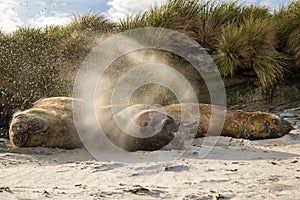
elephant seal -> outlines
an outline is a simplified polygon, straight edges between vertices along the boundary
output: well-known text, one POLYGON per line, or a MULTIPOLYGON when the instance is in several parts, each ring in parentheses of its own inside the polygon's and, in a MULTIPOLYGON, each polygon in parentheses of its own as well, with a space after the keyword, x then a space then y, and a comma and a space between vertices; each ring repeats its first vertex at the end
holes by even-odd
POLYGON ((98 120, 101 125, 102 129, 104 133, 109 139, 112 143, 118 147, 127 151, 151 151, 158 150, 162 148, 171 142, 175 136, 175 134, 178 130, 178 126, 174 119, 158 108, 143 104, 136 104, 138 105, 124 106, 109 106, 99 107, 97 110, 98 116, 98 120))
POLYGON ((276 115, 264 112, 242 112, 236 111, 219 106, 207 104, 174 104, 163 107, 163 109, 179 123, 183 122, 181 118, 181 109, 183 105, 188 107, 193 110, 199 109, 199 116, 194 117, 199 120, 199 124, 197 134, 195 137, 200 137, 204 136, 208 131, 209 126, 211 117, 212 107, 219 113, 225 113, 225 120, 223 128, 221 134, 223 136, 228 136, 236 138, 243 138, 252 140, 257 139, 277 138, 285 135, 289 133, 293 128, 291 124, 287 121, 276 115))
MULTIPOLYGON (((82 147, 81 139, 77 133, 73 118, 72 104, 76 101, 76 105, 85 106, 83 101, 76 99, 65 97, 53 97, 40 100, 29 109, 24 111, 14 113, 10 126, 9 133, 11 145, 17 147, 45 147, 70 149, 82 147)), ((174 138, 174 134, 178 129, 177 123, 173 122, 175 120, 158 109, 145 105, 136 105, 126 108, 123 106, 106 106, 97 108, 97 118, 105 134, 109 140, 119 147, 127 151, 139 151, 137 150, 151 151, 159 149, 165 146, 174 138), (115 122, 115 117, 122 124, 132 129, 124 130, 120 129, 115 122), (117 113, 112 116, 112 109, 118 109, 117 113), (126 114, 127 112, 132 119, 132 122, 126 114)), ((84 129, 89 138, 89 129, 84 129)))
POLYGON ((53 97, 40 100, 34 103, 33 107, 27 110, 15 113, 10 124, 9 135, 10 141, 13 147, 43 147, 71 149, 83 146, 78 135, 77 135, 75 127, 73 123, 72 103, 75 99, 64 97, 53 97))

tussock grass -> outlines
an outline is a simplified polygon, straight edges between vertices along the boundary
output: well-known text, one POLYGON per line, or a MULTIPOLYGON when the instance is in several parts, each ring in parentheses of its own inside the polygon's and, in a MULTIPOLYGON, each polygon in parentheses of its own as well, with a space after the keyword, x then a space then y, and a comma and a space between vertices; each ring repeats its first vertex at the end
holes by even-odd
POLYGON ((138 15, 134 16, 128 16, 124 19, 119 21, 118 26, 119 30, 122 31, 131 29, 135 28, 146 27, 160 27, 174 29, 172 28, 179 29, 183 27, 180 27, 185 25, 179 22, 185 22, 192 21, 196 18, 200 11, 198 4, 199 0, 168 0, 167 2, 159 7, 152 7, 147 11, 143 13, 139 13, 138 15))
POLYGON ((291 55, 294 60, 294 64, 296 69, 300 69, 300 0, 296 0, 291 3, 288 7, 284 7, 275 13, 275 17, 279 24, 279 28, 278 37, 280 38, 282 50, 289 55, 291 55))
POLYGON ((227 25, 237 20, 240 13, 241 7, 235 2, 231 2, 219 4, 213 2, 211 3, 207 3, 202 6, 201 12, 198 19, 198 25, 195 39, 204 47, 211 49, 215 51, 215 45, 217 41, 220 37, 222 33, 222 29, 227 25))
POLYGON ((278 44, 276 27, 277 25, 275 21, 262 18, 252 18, 251 16, 248 18, 244 18, 243 23, 233 24, 227 26, 224 30, 222 36, 217 45, 218 50, 215 56, 217 64, 222 74, 232 76, 238 73, 254 71, 257 76, 259 81, 263 87, 271 86, 281 79, 282 79, 287 69, 287 57, 278 52, 276 48, 278 44))
POLYGON ((240 7, 235 2, 218 4, 214 2, 207 2, 199 0, 170 0, 159 7, 154 7, 143 13, 140 13, 134 16, 128 16, 124 19, 119 21, 118 26, 119 31, 123 31, 136 28, 147 27, 160 27, 175 30, 185 34, 193 38, 205 47, 211 47, 211 44, 221 31, 222 26, 228 22, 234 20, 239 12, 240 7))
POLYGON ((71 29, 73 31, 80 31, 94 33, 103 33, 112 32, 116 27, 116 25, 108 20, 102 15, 92 14, 93 13, 88 13, 82 16, 74 16, 74 18, 72 22, 67 26, 67 29, 71 29))
MULTIPOLYGON (((281 31, 278 27, 278 22, 268 8, 261 6, 240 6, 236 1, 221 3, 196 0, 169 0, 163 6, 151 8, 147 11, 134 16, 129 16, 119 22, 118 27, 120 31, 143 27, 162 27, 172 29, 183 33, 191 37, 197 41, 204 47, 210 49, 215 58, 218 66, 223 75, 234 75, 238 73, 249 72, 254 72, 262 86, 265 88, 272 85, 275 85, 277 81, 283 78, 287 68, 288 56, 283 54, 278 45, 281 39, 277 33, 281 31)), ((294 52, 297 48, 295 46, 297 37, 294 36, 286 39, 286 44, 292 48, 294 52)), ((300 34, 293 32, 298 37, 300 34)), ((292 3, 289 7, 294 7, 292 3)))

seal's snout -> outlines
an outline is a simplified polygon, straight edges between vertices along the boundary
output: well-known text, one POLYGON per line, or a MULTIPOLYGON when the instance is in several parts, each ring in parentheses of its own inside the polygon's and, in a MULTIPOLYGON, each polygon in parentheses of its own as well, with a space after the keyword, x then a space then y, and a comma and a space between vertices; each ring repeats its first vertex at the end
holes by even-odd
POLYGON ((27 115, 22 113, 18 113, 20 114, 14 116, 11 123, 11 130, 16 136, 16 134, 20 134, 27 133, 30 129, 30 125, 29 121, 30 121, 27 115))
POLYGON ((286 120, 282 119, 280 126, 280 132, 284 134, 284 135, 289 133, 290 131, 294 129, 294 128, 291 123, 290 123, 286 120))
POLYGON ((20 121, 16 122, 11 125, 11 129, 15 134, 18 133, 24 133, 28 132, 28 124, 25 122, 20 121))
POLYGON ((10 134, 10 139, 13 144, 20 147, 24 145, 26 141, 27 137, 28 128, 28 124, 25 122, 17 120, 17 121, 12 123, 11 125, 10 134))
POLYGON ((44 121, 38 117, 32 114, 27 112, 23 112, 18 114, 13 117, 10 127, 9 133, 11 142, 14 146, 23 147, 25 146, 30 138, 37 133, 40 133, 46 130, 47 130, 48 127, 44 121))
POLYGON ((165 123, 165 127, 168 133, 173 133, 178 132, 179 128, 178 124, 176 123, 175 122, 172 118, 167 118, 169 119, 166 119, 165 123))

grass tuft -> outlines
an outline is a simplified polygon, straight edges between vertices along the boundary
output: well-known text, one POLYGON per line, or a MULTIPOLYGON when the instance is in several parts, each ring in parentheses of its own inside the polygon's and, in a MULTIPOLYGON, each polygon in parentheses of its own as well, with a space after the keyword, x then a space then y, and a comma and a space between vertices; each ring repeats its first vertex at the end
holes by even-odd
POLYGON ((243 23, 228 25, 224 30, 222 36, 217 45, 218 52, 215 56, 217 64, 222 74, 226 76, 229 75, 233 76, 238 73, 253 71, 257 76, 259 81, 263 87, 274 85, 276 81, 282 79, 284 74, 287 70, 287 57, 277 51, 278 41, 276 35, 276 22, 270 19, 254 18, 250 17, 244 19, 243 23))
POLYGON ((300 0, 296 0, 298 1, 293 1, 288 7, 284 7, 275 13, 275 17, 276 19, 279 23, 279 28, 278 37, 280 38, 281 44, 281 48, 284 52, 293 57, 295 66, 294 68, 299 69, 300 67, 300 0))

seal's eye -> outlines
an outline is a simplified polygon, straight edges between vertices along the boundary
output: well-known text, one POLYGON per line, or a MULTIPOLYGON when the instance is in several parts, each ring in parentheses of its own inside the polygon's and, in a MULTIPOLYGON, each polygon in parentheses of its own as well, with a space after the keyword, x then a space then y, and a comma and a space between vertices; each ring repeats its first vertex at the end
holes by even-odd
POLYGON ((279 123, 279 120, 277 119, 273 119, 272 122, 276 125, 280 124, 279 123))

